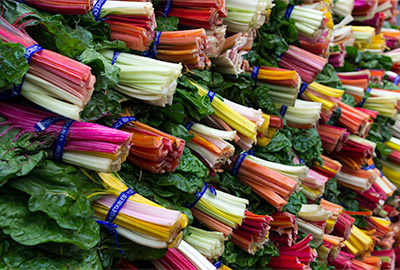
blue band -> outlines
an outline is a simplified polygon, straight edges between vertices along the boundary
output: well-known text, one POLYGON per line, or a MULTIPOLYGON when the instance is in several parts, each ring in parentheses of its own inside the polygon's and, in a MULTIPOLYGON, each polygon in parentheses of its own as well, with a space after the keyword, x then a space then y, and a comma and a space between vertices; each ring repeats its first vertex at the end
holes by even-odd
POLYGON ((205 182, 203 182, 203 187, 201 191, 200 192, 196 192, 196 198, 193 203, 185 203, 185 205, 184 206, 191 209, 192 208, 196 205, 199 200, 200 200, 207 190, 208 189, 209 189, 211 193, 215 196, 217 195, 217 193, 215 189, 207 183, 205 182))
POLYGON ((374 168, 376 168, 375 164, 373 164, 366 167, 361 168, 364 170, 376 169, 374 168))
POLYGON ((119 51, 114 51, 112 62, 112 65, 114 65, 118 57, 121 52, 119 51))
POLYGON ((289 6, 286 11, 284 16, 285 20, 288 20, 289 19, 294 8, 294 6, 289 6))
POLYGON ((189 131, 192 127, 194 124, 194 122, 190 121, 185 124, 185 128, 189 131))
POLYGON ((63 150, 65 145, 69 130, 72 125, 75 121, 75 120, 70 119, 66 119, 65 123, 62 128, 60 132, 53 150, 53 159, 61 161, 62 160, 63 150))
POLYGON ((47 118, 46 118, 38 122, 34 127, 37 132, 40 132, 46 129, 53 124, 61 120, 67 119, 65 117, 57 116, 52 116, 47 118))
POLYGON ((207 95, 209 98, 211 104, 215 96, 215 92, 209 91, 208 91, 207 95))
POLYGON ((105 220, 110 223, 112 223, 117 216, 120 211, 124 205, 131 195, 133 195, 137 192, 135 192, 129 188, 125 191, 120 193, 120 194, 114 203, 111 208, 110 208, 105 220))
POLYGON ((29 64, 31 59, 34 53, 44 50, 43 49, 40 45, 36 44, 32 45, 30 47, 26 48, 26 53, 25 51, 24 58, 28 59, 27 60, 29 64))
POLYGON ((281 57, 286 53, 284 51, 283 53, 278 56, 277 54, 277 57, 280 61, 281 57))
POLYGON ((123 250, 120 247, 118 243, 117 234, 116 228, 118 227, 116 224, 110 223, 106 221, 98 220, 97 219, 97 223, 100 225, 102 225, 108 228, 110 232, 111 233, 115 235, 115 242, 121 253, 122 254, 124 254, 123 250))
POLYGON ((377 170, 380 172, 380 176, 383 177, 384 175, 381 170, 377 168, 377 170))
POLYGON ((299 158, 300 165, 301 164, 305 164, 305 161, 303 159, 299 158))
POLYGON ((288 107, 286 105, 282 105, 280 111, 279 112, 282 117, 284 117, 286 113, 288 107))
POLYGON ((252 149, 251 148, 248 152, 249 155, 254 156, 255 156, 255 151, 252 149))
POLYGON ((93 7, 92 14, 93 15, 95 20, 98 21, 100 20, 100 16, 101 10, 103 6, 106 2, 108 0, 98 0, 93 7))
POLYGON ((298 95, 298 98, 302 97, 301 96, 307 88, 308 86, 308 84, 304 82, 303 82, 300 87, 298 95))
POLYGON ((396 86, 400 81, 400 75, 397 75, 394 80, 393 82, 396 86))
POLYGON ((252 70, 251 77, 254 81, 253 90, 256 87, 258 74, 259 72, 259 67, 257 66, 253 66, 252 70))
POLYGON ((112 128, 116 129, 120 129, 125 123, 133 121, 137 121, 137 119, 135 117, 131 116, 124 116, 126 117, 122 117, 118 120, 112 125, 112 128))
MULTIPOLYGON (((356 106, 361 107, 364 105, 364 104, 367 98, 363 98, 363 100, 356 106)), ((368 93, 370 93, 372 89, 369 87, 368 87, 366 91, 368 93)))
POLYGON ((159 45, 159 43, 161 35, 161 31, 156 31, 155 34, 155 41, 154 39, 155 46, 159 45))
MULTIPOLYGON (((16 85, 14 83, 13 89, 11 89, 4 91, 0 93, 0 100, 3 100, 14 97, 19 95, 22 89, 22 87, 25 77, 25 75, 24 75, 20 84, 16 85)), ((44 50, 43 49, 40 45, 36 44, 32 45, 27 48, 26 49, 24 56, 24 58, 26 58, 29 65, 32 56, 33 56, 34 53, 44 50)))
POLYGON ((232 168, 231 174, 236 177, 237 177, 240 167, 243 161, 248 155, 248 153, 244 152, 240 154, 235 161, 235 162, 232 168))
POLYGON ((216 261, 218 262, 214 262, 213 265, 218 269, 222 266, 222 262, 220 261, 216 261))
POLYGON ((162 15, 167 18, 169 15, 172 4, 172 0, 166 0, 164 6, 163 10, 162 15))

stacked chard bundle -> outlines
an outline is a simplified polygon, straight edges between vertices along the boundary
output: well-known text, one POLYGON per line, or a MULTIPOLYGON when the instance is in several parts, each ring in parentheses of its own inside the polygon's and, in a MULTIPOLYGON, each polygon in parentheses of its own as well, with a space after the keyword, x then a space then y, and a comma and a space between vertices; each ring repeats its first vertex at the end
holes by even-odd
POLYGON ((214 29, 218 26, 222 24, 222 17, 227 17, 227 10, 225 6, 225 1, 208 0, 206 1, 192 0, 188 1, 182 0, 174 1, 170 1, 161 1, 161 4, 159 8, 163 7, 162 15, 166 17, 171 16, 179 18, 179 24, 193 28, 197 28, 214 29))
POLYGON ((67 1, 63 0, 26 0, 25 3, 34 7, 51 12, 61 13, 62 14, 85 14, 89 12, 92 8, 93 4, 93 0, 71 0, 67 1))
POLYGON ((302 84, 299 75, 296 71, 286 69, 262 66, 257 70, 257 67, 253 67, 250 69, 254 75, 257 71, 256 81, 257 81, 257 85, 267 85, 269 89, 269 93, 274 102, 282 105, 283 104, 287 106, 294 106, 296 100, 300 89, 304 90, 305 84, 302 84))
POLYGON ((291 247, 296 241, 298 232, 298 226, 294 215, 287 212, 276 212, 270 216, 274 219, 269 224, 271 227, 269 237, 273 243, 277 246, 287 246, 291 247))
POLYGON ((115 172, 121 170, 121 165, 126 159, 130 151, 132 136, 130 133, 95 124, 84 122, 79 122, 50 113, 29 107, 11 103, 0 103, 0 114, 5 120, 0 123, 5 129, 0 136, 4 136, 11 132, 18 131, 16 139, 27 133, 38 134, 45 134, 51 136, 55 142, 51 147, 53 151, 48 152, 54 159, 63 161, 67 163, 102 172, 115 172))
POLYGON ((1 99, 15 96, 19 94, 36 104, 44 108, 61 115, 76 120, 80 120, 80 114, 90 99, 94 90, 95 76, 91 74, 91 68, 83 64, 52 51, 41 48, 34 40, 10 24, 2 17, 0 17, 0 37, 3 42, 18 43, 22 45, 26 48, 26 52, 25 56, 28 60, 29 66, 29 70, 25 77, 21 85, 15 85, 13 90, 9 90, 5 92, 1 92, 1 99))
MULTIPOLYGON (((274 170, 279 171, 281 167, 280 164, 275 164, 256 157, 247 155, 244 153, 239 156, 232 157, 233 164, 224 166, 224 167, 240 180, 243 184, 248 185, 252 188, 252 190, 267 201, 279 211, 288 203, 287 200, 289 196, 293 193, 298 183, 290 178, 274 170), (275 170, 270 168, 275 166, 275 170)), ((283 165, 285 168, 290 166, 283 165)))
POLYGON ((323 148, 327 153, 332 153, 330 152, 336 151, 336 152, 340 151, 343 146, 343 144, 347 141, 349 134, 349 132, 347 132, 347 129, 328 125, 324 124, 319 124, 317 128, 318 132, 320 136, 323 148))
POLYGON ((322 121, 326 123, 331 117, 334 110, 337 110, 338 104, 341 100, 344 93, 344 91, 330 87, 325 86, 318 83, 314 82, 308 85, 308 86, 301 96, 304 99, 308 101, 318 102, 322 103, 322 107, 321 114, 322 121))
POLYGON ((212 128, 198 123, 188 122, 185 126, 188 130, 190 134, 194 136, 192 140, 186 143, 189 148, 196 153, 200 160, 202 160, 206 166, 210 169, 210 174, 215 175, 217 171, 221 171, 220 167, 227 162, 229 162, 229 158, 234 155, 235 150, 234 146, 224 140, 232 141, 236 135, 236 131, 225 131, 212 128))
POLYGON ((368 133, 370 126, 370 115, 362 111, 348 105, 342 102, 339 102, 339 105, 342 111, 342 113, 338 121, 338 124, 343 127, 347 128, 351 133, 356 134, 360 136, 363 136, 368 133))
POLYGON ((208 91, 201 86, 193 82, 191 82, 198 90, 199 96, 209 96, 212 108, 214 109, 214 115, 207 118, 208 125, 217 128, 228 131, 236 130, 239 137, 239 139, 234 141, 243 149, 248 151, 257 140, 257 129, 262 125, 265 120, 262 116, 262 110, 255 110, 219 97, 220 96, 215 96, 215 92, 208 91))
POLYGON ((206 49, 205 50, 206 55, 211 58, 215 58, 219 56, 222 52, 224 48, 225 42, 226 29, 226 25, 222 25, 214 29, 206 29, 206 33, 210 44, 208 48, 206 49))
MULTIPOLYGON (((183 235, 182 231, 188 224, 188 220, 186 216, 175 210, 171 210, 164 208, 129 189, 120 177, 116 174, 99 173, 103 186, 113 195, 106 195, 95 201, 92 205, 95 217, 108 223, 117 225, 114 229, 117 233, 134 242, 153 248, 161 249, 167 247, 174 248, 178 246, 182 240, 183 235), (108 213, 117 207, 116 201, 120 202, 121 196, 127 197, 118 212, 114 216, 108 213)), ((108 193, 102 191, 98 193, 108 193)), ((97 195, 96 193, 90 196, 97 195)))
POLYGON ((386 46, 392 50, 393 50, 400 47, 400 31, 396 29, 387 28, 383 28, 382 27, 381 32, 384 36, 386 41, 386 46))
POLYGON ((147 51, 154 38, 155 30, 156 26, 154 10, 152 3, 146 2, 118 1, 112 1, 96 0, 92 12, 93 15, 96 20, 104 19, 111 29, 111 40, 122 40, 127 44, 128 48, 142 52, 147 51))
POLYGON ((251 0, 245 3, 240 1, 234 0, 226 0, 226 6, 228 10, 228 14, 223 23, 227 25, 229 32, 240 32, 244 33, 248 32, 252 29, 259 29, 264 23, 270 12, 270 8, 271 10, 274 5, 272 0, 251 0))
POLYGON ((157 58, 164 61, 173 62, 177 63, 182 62, 189 68, 199 69, 210 68, 211 63, 205 52, 209 46, 209 41, 206 32, 202 27, 198 29, 177 31, 165 31, 160 33, 159 41, 157 47, 157 58))
POLYGON ((129 155, 127 158, 128 162, 133 164, 143 169, 156 173, 174 172, 179 165, 181 157, 185 146, 185 141, 179 138, 158 130, 129 117, 123 117, 122 122, 118 121, 113 125, 121 125, 125 124, 121 129, 132 134, 132 138, 131 141, 132 145, 129 151, 129 155), (128 124, 124 119, 131 121, 128 124))
POLYGON ((218 57, 212 59, 212 63, 216 65, 216 70, 222 73, 236 75, 244 73, 249 68, 249 64, 247 60, 243 59, 243 55, 247 54, 249 50, 251 50, 255 33, 253 30, 252 32, 248 33, 238 33, 226 38, 223 47, 222 51, 218 57))
POLYGON ((329 64, 336 68, 344 66, 344 60, 346 53, 345 46, 353 46, 354 42, 353 32, 351 26, 336 27, 336 24, 332 32, 332 37, 330 45, 330 52, 328 60, 329 64))
POLYGON ((355 40, 354 42, 354 46, 357 48, 363 48, 361 47, 366 46, 370 45, 375 34, 375 28, 368 26, 352 26, 353 35, 355 40))
POLYGON ((312 240, 312 235, 308 234, 307 236, 298 242, 289 247, 278 247, 279 252, 280 256, 278 258, 272 257, 271 261, 267 265, 273 269, 309 269, 311 262, 315 261, 317 255, 317 251, 311 247, 309 242, 312 240))
POLYGON ((364 92, 369 90, 367 90, 371 76, 370 72, 367 70, 362 71, 348 72, 343 72, 337 73, 338 76, 343 85, 343 86, 346 90, 346 94, 347 93, 353 96, 356 103, 358 104, 362 101, 364 96, 364 92))
POLYGON ((186 269, 195 270, 197 269, 214 270, 218 269, 210 262, 200 253, 193 247, 184 241, 182 241, 179 246, 175 249, 168 249, 167 253, 160 259, 156 260, 152 260, 153 266, 154 264, 155 269, 186 269))
POLYGON ((304 82, 309 83, 313 82, 320 72, 321 72, 327 61, 323 58, 315 55, 311 53, 290 44, 289 49, 282 55, 279 63, 279 67, 291 70, 295 70, 300 76, 304 82))
POLYGON ((102 55, 110 62, 121 69, 119 83, 113 88, 125 95, 131 97, 159 106, 171 105, 176 88, 178 79, 181 74, 182 65, 165 62, 152 59, 149 58, 126 53, 116 53, 106 49, 105 51, 101 51, 102 55))
POLYGON ((395 72, 395 73, 399 74, 400 70, 400 48, 390 51, 384 53, 384 55, 390 57, 392 59, 393 63, 392 68, 391 66, 391 71, 395 72))
POLYGON ((264 244, 268 239, 269 224, 272 220, 271 216, 265 215, 257 215, 247 210, 246 210, 244 218, 242 224, 236 229, 232 232, 231 237, 231 241, 249 253, 253 255, 263 248, 264 244))

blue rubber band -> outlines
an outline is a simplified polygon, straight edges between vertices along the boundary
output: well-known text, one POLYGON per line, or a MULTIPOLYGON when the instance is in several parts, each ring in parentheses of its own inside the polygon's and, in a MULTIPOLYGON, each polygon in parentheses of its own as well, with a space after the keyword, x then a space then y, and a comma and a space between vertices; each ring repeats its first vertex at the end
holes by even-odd
POLYGON ((302 97, 301 96, 307 88, 308 86, 308 84, 304 82, 303 82, 300 87, 298 95, 298 98, 302 97))
POLYGON ((249 155, 254 156, 255 156, 255 151, 252 149, 251 148, 248 152, 249 155))
POLYGON ((237 177, 240 167, 243 161, 248 155, 248 153, 244 152, 242 153, 241 153, 235 161, 235 162, 232 168, 231 174, 236 177, 237 177))
POLYGON ((384 175, 381 170, 377 168, 377 170, 380 172, 380 176, 383 177, 384 175))
POLYGON ((98 0, 93 7, 92 14, 93 15, 95 20, 98 21, 100 20, 100 16, 101 10, 103 6, 106 2, 108 0, 98 0))
POLYGON ((120 211, 124 205, 131 195, 133 195, 137 192, 135 192, 129 188, 127 190, 120 193, 120 194, 114 203, 111 208, 110 208, 105 220, 110 223, 112 223, 117 216, 120 211))
POLYGON ((114 65, 117 60, 118 57, 121 52, 119 51, 114 51, 112 62, 112 65, 114 65))
POLYGON ((305 161, 303 159, 299 158, 300 165, 301 164, 305 164, 305 161))
POLYGON ((251 77, 254 81, 253 90, 256 87, 258 74, 259 72, 259 67, 257 66, 253 66, 252 70, 251 77))
POLYGON ((115 224, 100 220, 97 220, 97 223, 100 225, 102 225, 108 228, 110 233, 114 234, 115 238, 115 242, 117 246, 121 253, 122 254, 124 254, 123 250, 120 247, 118 243, 118 235, 116 229, 118 226, 115 224))
POLYGON ((116 129, 120 129, 125 123, 133 121, 137 121, 137 119, 135 117, 131 116, 124 116, 126 117, 122 117, 118 120, 112 125, 112 128, 116 129))
POLYGON ((394 80, 393 82, 396 86, 400 81, 400 75, 397 75, 394 80))
POLYGON ((209 189, 211 193, 215 196, 217 195, 217 193, 215 189, 207 183, 205 182, 203 182, 203 187, 201 191, 195 193, 196 197, 196 198, 193 203, 185 203, 185 205, 184 206, 191 209, 192 208, 196 205, 199 200, 200 200, 207 190, 208 189, 209 189))
POLYGON ((286 10, 284 17, 286 21, 287 20, 289 19, 294 8, 294 6, 289 6, 286 10))
POLYGON ((155 34, 155 42, 154 40, 155 46, 159 45, 159 43, 161 35, 161 31, 156 31, 155 34))
POLYGON ((288 107, 286 105, 282 105, 280 111, 279 112, 282 117, 284 117, 286 113, 288 107))
POLYGON ((66 119, 65 117, 59 116, 53 116, 46 118, 38 122, 34 127, 37 132, 39 132, 43 131, 53 124, 59 121, 66 119))
POLYGON ((70 119, 66 119, 65 123, 62 128, 60 132, 55 145, 53 149, 53 159, 61 161, 62 160, 63 152, 66 141, 68 134, 70 128, 75 121, 75 120, 70 119))
POLYGON ((164 6, 162 14, 166 19, 169 16, 170 10, 172 6, 172 0, 166 0, 164 6))
MULTIPOLYGON (((3 100, 17 96, 21 93, 22 89, 22 85, 23 85, 26 74, 22 77, 22 81, 20 84, 16 85, 14 83, 13 89, 11 89, 4 91, 0 93, 0 100, 3 100)), ((36 44, 32 45, 27 48, 26 49, 24 56, 24 58, 26 58, 29 65, 32 56, 33 56, 34 53, 44 50, 43 49, 40 45, 36 44)))
POLYGON ((209 91, 208 91, 207 95, 209 98, 211 104, 215 96, 215 92, 209 91))
MULTIPOLYGON (((364 104, 367 98, 363 98, 363 100, 356 106, 358 107, 362 107, 364 104)), ((366 91, 368 93, 370 93, 372 89, 369 87, 368 87, 366 91)))
POLYGON ((220 261, 216 261, 218 262, 211 263, 218 269, 222 266, 222 262, 220 261))
POLYGON ((189 131, 192 127, 194 124, 194 122, 190 121, 185 124, 185 128, 189 131))
POLYGON ((375 164, 371 164, 373 165, 370 165, 366 167, 362 167, 363 170, 367 170, 374 169, 376 168, 375 164))

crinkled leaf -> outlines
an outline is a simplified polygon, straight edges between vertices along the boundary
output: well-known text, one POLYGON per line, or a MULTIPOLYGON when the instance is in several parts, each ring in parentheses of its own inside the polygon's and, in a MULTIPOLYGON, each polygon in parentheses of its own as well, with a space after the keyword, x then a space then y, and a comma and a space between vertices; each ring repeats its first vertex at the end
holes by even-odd
POLYGON ((315 81, 324 85, 339 89, 343 89, 342 87, 342 83, 337 75, 335 70, 333 66, 329 64, 326 64, 321 72, 317 77, 315 81))
POLYGON ((270 161, 290 165, 292 165, 294 156, 292 152, 292 143, 288 137, 282 132, 277 132, 270 142, 266 147, 254 146, 253 149, 255 152, 256 156, 270 161))
POLYGON ((165 121, 166 122, 163 122, 162 126, 165 131, 170 134, 183 139, 186 141, 189 141, 195 136, 189 133, 187 129, 182 125, 181 124, 177 124, 165 121))
POLYGON ((71 252, 67 254, 65 246, 61 255, 63 256, 57 255, 53 252, 55 247, 51 251, 47 250, 43 250, 41 246, 35 246, 33 247, 22 245, 14 241, 9 237, 0 232, 0 269, 5 269, 9 270, 14 269, 39 269, 70 270, 68 269, 79 270, 89 269, 98 270, 102 269, 99 258, 96 251, 75 249, 71 252))
MULTIPOLYGON (((17 176, 22 176, 27 174, 38 165, 41 160, 47 156, 45 149, 49 147, 53 142, 54 138, 48 135, 37 135, 29 133, 24 134, 15 139, 20 132, 20 130, 15 128, 11 128, 0 137, 0 186, 4 184, 7 180, 17 176)), ((9 125, 0 126, 0 135, 9 128, 9 125)), ((6 120, 0 116, 0 122, 6 120)))
POLYGON ((0 94, 1 90, 10 88, 12 84, 20 84, 24 75, 25 75, 29 68, 28 62, 24 57, 25 51, 25 47, 20 44, 16 43, 17 44, 9 43, 4 43, 0 41, 0 59, 2 59, 0 62, 0 70, 2 70, 2 75, 0 78, 0 94))
POLYGON ((264 248, 259 251, 254 255, 251 255, 242 249, 238 247, 231 241, 227 241, 225 244, 225 249, 221 257, 222 261, 228 266, 233 269, 265 269, 271 258, 271 256, 278 257, 279 253, 276 247, 269 243, 264 244, 264 248))
POLYGON ((92 74, 96 76, 95 90, 99 91, 105 89, 111 88, 115 86, 119 82, 120 74, 120 68, 113 65, 99 53, 95 50, 91 48, 87 48, 79 57, 79 60, 83 63, 89 65, 92 69, 92 74))
POLYGON ((81 120, 88 122, 97 122, 101 119, 106 125, 111 126, 113 119, 119 119, 122 109, 120 101, 124 100, 124 96, 113 90, 110 89, 106 91, 107 94, 103 93, 102 91, 94 92, 91 99, 85 107, 81 114, 81 120))
POLYGON ((60 227, 56 222, 43 212, 31 212, 29 209, 29 196, 15 189, 5 186, 0 189, 0 227, 5 234, 9 235, 16 241, 21 244, 31 246, 51 242, 73 244, 83 249, 89 249, 95 246, 99 240, 99 225, 95 222, 87 222, 81 230, 71 230, 60 227))
POLYGON ((91 193, 97 186, 91 183, 81 171, 72 166, 48 160, 33 170, 27 175, 9 181, 9 185, 22 191, 30 195, 28 207, 30 211, 34 212, 41 211, 47 214, 51 218, 55 220, 59 226, 64 228, 82 231, 86 230, 85 226, 96 227, 96 222, 92 217, 94 213, 89 201, 85 196, 91 193))
POLYGON ((302 206, 302 204, 306 204, 307 202, 307 200, 305 196, 302 191, 298 191, 300 192, 295 192, 290 195, 288 202, 288 204, 284 206, 283 211, 284 212, 288 212, 296 216, 297 218, 298 213, 300 210, 302 206))
POLYGON ((191 93, 184 90, 178 89, 177 89, 175 94, 174 101, 180 102, 184 105, 187 110, 189 115, 198 121, 199 121, 206 116, 211 114, 215 112, 214 111, 211 106, 208 96, 205 96, 199 97, 197 93, 191 93), (180 100, 175 98, 177 97, 181 99, 180 100))
POLYGON ((176 31, 178 30, 179 18, 175 17, 168 17, 166 18, 162 16, 158 16, 156 19, 157 25, 156 31, 176 31))

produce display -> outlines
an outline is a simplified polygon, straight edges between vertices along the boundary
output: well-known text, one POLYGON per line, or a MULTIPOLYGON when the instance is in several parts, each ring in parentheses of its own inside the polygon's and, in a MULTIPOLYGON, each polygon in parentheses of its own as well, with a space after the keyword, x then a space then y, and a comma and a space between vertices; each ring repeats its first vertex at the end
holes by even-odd
POLYGON ((398 0, 164 0, 160 1, 142 0, 0 0, 0 269, 180 269, 185 270, 274 269, 353 270, 400 269, 400 28, 395 26, 398 0))

